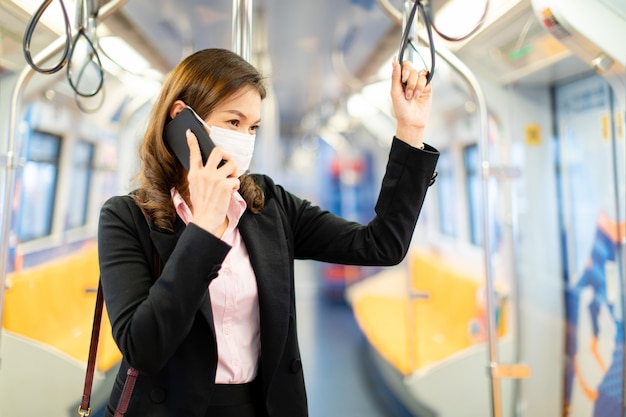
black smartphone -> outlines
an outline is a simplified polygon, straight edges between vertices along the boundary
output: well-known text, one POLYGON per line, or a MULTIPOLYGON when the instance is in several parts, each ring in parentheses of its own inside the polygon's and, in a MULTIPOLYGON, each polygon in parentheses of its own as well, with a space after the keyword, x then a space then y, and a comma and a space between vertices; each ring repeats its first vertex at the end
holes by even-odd
POLYGON ((189 129, 195 134, 198 140, 202 158, 203 165, 205 164, 211 151, 215 146, 209 135, 202 124, 197 118, 191 109, 185 108, 179 112, 175 118, 166 124, 163 135, 166 144, 171 152, 176 155, 183 166, 188 172, 189 168, 189 162, 190 154, 188 145, 186 139, 186 130, 189 129))

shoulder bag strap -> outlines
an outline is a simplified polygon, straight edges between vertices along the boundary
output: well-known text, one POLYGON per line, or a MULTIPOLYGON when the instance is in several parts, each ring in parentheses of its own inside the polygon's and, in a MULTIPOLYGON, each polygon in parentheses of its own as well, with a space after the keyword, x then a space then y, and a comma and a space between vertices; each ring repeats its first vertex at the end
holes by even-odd
MULTIPOLYGON (((82 417, 89 416, 91 412, 90 405, 90 400, 95 370, 98 343, 104 302, 101 281, 99 280, 95 307, 90 346, 84 388, 81 403, 78 408, 78 414, 82 417)), ((114 417, 123 417, 127 410, 138 374, 136 369, 130 367, 127 372, 127 376, 119 402, 114 417)), ((154 265, 153 270, 155 281, 161 273, 161 261, 157 251, 153 248, 154 265)))
POLYGON ((99 279, 98 285, 92 330, 90 346, 83 394, 81 402, 78 408, 78 414, 82 417, 89 416, 91 412, 90 405, 90 399, 94 375, 97 350, 103 306, 103 296, 101 283, 99 279))

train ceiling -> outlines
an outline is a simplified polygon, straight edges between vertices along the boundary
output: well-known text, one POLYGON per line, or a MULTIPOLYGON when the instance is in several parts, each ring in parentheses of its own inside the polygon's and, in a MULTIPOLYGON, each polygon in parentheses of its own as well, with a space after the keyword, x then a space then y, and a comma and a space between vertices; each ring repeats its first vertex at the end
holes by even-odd
MULTIPOLYGON (((396 53, 400 41, 401 27, 382 10, 378 0, 251 0, 254 8, 251 59, 269 79, 272 92, 280 110, 279 118, 282 136, 296 137, 313 128, 302 121, 325 120, 337 111, 337 103, 351 91, 360 87, 362 82, 373 78, 382 64, 396 53)), ((145 57, 155 69, 165 74, 182 58, 195 50, 211 47, 232 48, 232 0, 128 0, 121 9, 103 22, 110 33, 124 39, 145 57)), ((492 0, 490 13, 499 17, 500 24, 483 31, 466 43, 446 46, 486 76, 504 83, 521 81, 549 84, 560 76, 571 75, 588 69, 567 52, 554 46, 564 57, 547 57, 547 65, 539 65, 537 60, 527 62, 529 55, 514 62, 502 60, 520 41, 520 34, 526 31, 531 41, 548 42, 545 31, 536 25, 528 27, 532 14, 529 0, 512 1, 492 0), (493 30, 500 30, 496 37, 493 30)), ((0 72, 19 72, 25 65, 21 40, 30 15, 14 4, 14 0, 0 0, 0 72)), ((40 50, 59 36, 45 27, 33 43, 33 50, 40 50)), ((438 94, 443 99, 460 101, 455 93, 439 90, 438 94)), ((399 8, 403 0, 389 0, 391 4, 399 8)), ((36 6, 44 0, 30 0, 36 6)), ((98 5, 107 4, 106 0, 97 0, 98 5)))
MULTIPOLYGON (((367 78, 370 74, 364 73, 373 59, 378 61, 379 44, 389 31, 396 32, 399 43, 400 27, 386 16, 374 0, 325 0, 305 1, 283 0, 253 0, 252 60, 269 79, 279 106, 283 134, 298 134, 304 115, 313 113, 323 118, 329 116, 323 112, 333 112, 324 103, 333 102, 346 93, 347 84, 333 62, 331 51, 337 51, 349 75, 367 78)), ((149 38, 159 40, 159 48, 172 66, 191 51, 209 47, 232 48, 232 0, 211 1, 191 0, 182 1, 156 0, 152 1, 129 1, 124 9, 129 19, 149 38)), ((387 49, 385 58, 389 58, 394 51, 387 49)))
MULTIPOLYGON (((390 48, 381 51, 379 42, 383 42, 390 31, 394 33, 394 49, 400 41, 400 27, 384 14, 374 0, 325 0, 305 1, 283 0, 254 0, 252 48, 253 54, 251 59, 269 79, 280 109, 281 131, 288 136, 298 134, 303 116, 313 113, 331 113, 335 110, 327 103, 333 103, 349 90, 330 51, 336 50, 345 67, 343 71, 351 77, 370 77, 375 68, 394 53, 390 48)), ((112 34, 122 37, 150 61, 151 65, 165 74, 182 58, 195 50, 211 47, 232 48, 232 24, 231 19, 233 4, 232 0, 128 0, 120 10, 103 22, 112 34)), ((9 0, 0 0, 0 25, 2 38, 0 67, 5 71, 18 72, 25 66, 21 41, 25 28, 30 16, 9 0)), ((59 36, 44 28, 33 44, 33 50, 40 50, 59 36)))

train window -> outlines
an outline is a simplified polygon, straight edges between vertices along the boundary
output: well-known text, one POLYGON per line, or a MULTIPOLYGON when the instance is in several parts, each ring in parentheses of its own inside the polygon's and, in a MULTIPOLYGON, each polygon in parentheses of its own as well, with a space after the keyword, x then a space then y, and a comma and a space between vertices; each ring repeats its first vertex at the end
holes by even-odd
POLYGON ((478 149, 478 144, 468 146, 464 148, 464 162, 466 179, 467 199, 468 213, 469 211, 470 239, 472 244, 481 245, 483 241, 483 233, 481 216, 482 210, 482 203, 481 199, 482 193, 481 188, 480 161, 478 149))
POLYGON ((457 193, 455 185, 454 177, 452 156, 450 150, 441 150, 437 166, 438 176, 437 194, 438 206, 439 228, 440 232, 444 235, 452 237, 456 237, 457 233, 456 216, 456 204, 455 197, 457 193))
POLYGON ((87 214, 93 168, 93 164, 94 144, 84 141, 77 141, 74 145, 72 155, 72 191, 69 197, 67 220, 66 228, 70 229, 85 225, 87 222, 87 214))
POLYGON ((28 141, 26 153, 26 160, 21 178, 21 201, 18 222, 18 235, 21 242, 27 241, 46 236, 51 233, 53 211, 55 200, 61 142, 61 138, 44 132, 34 131, 28 141))

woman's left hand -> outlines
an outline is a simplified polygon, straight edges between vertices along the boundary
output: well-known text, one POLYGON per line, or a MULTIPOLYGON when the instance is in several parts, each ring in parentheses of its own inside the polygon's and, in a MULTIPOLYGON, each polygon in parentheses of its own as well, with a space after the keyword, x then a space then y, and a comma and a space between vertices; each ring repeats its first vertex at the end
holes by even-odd
POLYGON ((397 122, 396 137, 415 147, 421 147, 423 143, 423 132, 430 112, 432 101, 432 83, 426 84, 427 71, 414 69, 410 61, 405 60, 401 69, 398 62, 394 60, 393 64, 391 94, 393 108, 397 122))

